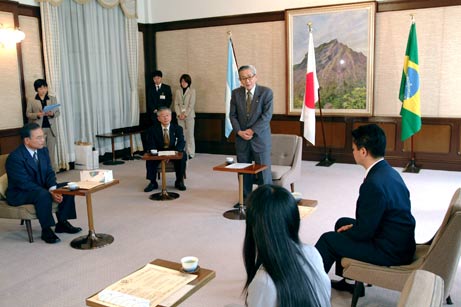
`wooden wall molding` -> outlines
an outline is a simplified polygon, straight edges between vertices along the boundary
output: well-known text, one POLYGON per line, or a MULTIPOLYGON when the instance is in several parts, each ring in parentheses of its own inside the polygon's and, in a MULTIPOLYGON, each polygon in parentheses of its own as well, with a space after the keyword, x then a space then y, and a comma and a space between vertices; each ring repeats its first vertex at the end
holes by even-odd
MULTIPOLYGON (((387 140, 386 153, 386 158, 394 167, 404 167, 410 159, 410 140, 400 141, 401 117, 324 117, 327 150, 335 161, 341 163, 355 163, 352 153, 352 140, 351 131, 361 125, 372 123, 378 124, 385 131, 387 140)), ((461 118, 423 118, 422 130, 414 136, 416 163, 424 169, 431 169, 461 171, 461 118)), ((235 155, 234 138, 233 132, 228 140, 224 135, 224 114, 218 113, 197 113, 195 129, 196 152, 204 153, 235 155)), ((284 133, 302 136, 302 127, 299 117, 284 115, 274 115, 271 122, 271 129, 273 134, 284 133)), ((325 153, 321 127, 320 118, 317 117, 316 125, 316 146, 312 146, 304 140, 303 149, 303 160, 320 161, 325 153)))

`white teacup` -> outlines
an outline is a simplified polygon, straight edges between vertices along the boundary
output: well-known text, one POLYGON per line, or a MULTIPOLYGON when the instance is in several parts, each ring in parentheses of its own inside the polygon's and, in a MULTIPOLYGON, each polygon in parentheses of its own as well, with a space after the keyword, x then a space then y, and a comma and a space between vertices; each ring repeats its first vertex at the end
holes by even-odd
POLYGON ((226 157, 226 163, 230 164, 233 163, 234 163, 234 158, 232 157, 226 157))
POLYGON ((199 260, 197 257, 193 256, 185 256, 187 257, 183 257, 181 260, 182 267, 185 272, 192 272, 196 271, 198 266, 199 260))
POLYGON ((68 182, 67 187, 68 185, 69 190, 75 190, 79 189, 79 185, 78 187, 77 183, 73 182, 68 182))
POLYGON ((149 151, 152 152, 150 153, 154 155, 158 154, 158 150, 157 149, 153 149, 149 151))
POLYGON ((295 200, 297 202, 301 201, 302 197, 302 193, 298 192, 293 192, 291 193, 295 200))

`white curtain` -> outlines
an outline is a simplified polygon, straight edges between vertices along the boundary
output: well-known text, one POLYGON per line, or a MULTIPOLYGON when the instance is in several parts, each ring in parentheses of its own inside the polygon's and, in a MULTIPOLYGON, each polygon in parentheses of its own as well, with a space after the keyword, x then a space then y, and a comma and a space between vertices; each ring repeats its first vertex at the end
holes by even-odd
MULTIPOLYGON (((45 63, 45 73, 50 95, 55 96, 57 100, 57 102, 63 105, 62 109, 65 109, 64 104, 61 100, 62 95, 61 86, 61 70, 59 32, 59 27, 57 23, 57 8, 47 3, 42 3, 40 7, 43 33, 43 44, 45 63)), ((66 120, 66 116, 60 116, 55 120, 57 136, 56 135, 57 140, 56 147, 58 168, 63 169, 69 169, 69 160, 68 131, 69 126, 65 124, 66 120)))
MULTIPOLYGON (((97 139, 94 135, 111 132, 114 128, 128 127, 138 125, 139 115, 139 105, 137 95, 133 95, 133 90, 137 91, 137 78, 132 79, 133 74, 137 74, 138 49, 137 40, 137 23, 135 18, 127 18, 120 8, 108 9, 101 6, 95 0, 83 5, 73 1, 64 1, 56 7, 56 14, 49 14, 46 19, 47 24, 56 23, 59 46, 54 54, 47 55, 51 58, 60 58, 60 85, 56 92, 60 92, 61 118, 67 129, 63 134, 63 139, 67 140, 67 151, 68 161, 75 161, 74 142, 79 140, 93 143, 95 148, 102 154, 111 150, 110 140, 104 139, 97 139)), ((129 146, 129 139, 117 138, 115 145, 116 149, 121 149, 129 146)), ((135 139, 134 150, 142 150, 142 146, 138 135, 135 139)), ((41 7, 49 7, 49 2, 42 2, 41 7)), ((48 29, 43 27, 44 33, 48 29)))

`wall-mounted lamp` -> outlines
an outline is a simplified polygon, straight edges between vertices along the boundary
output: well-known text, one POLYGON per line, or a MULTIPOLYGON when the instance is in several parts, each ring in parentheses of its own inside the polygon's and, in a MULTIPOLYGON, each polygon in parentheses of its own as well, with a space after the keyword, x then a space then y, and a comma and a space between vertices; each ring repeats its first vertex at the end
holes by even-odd
POLYGON ((25 37, 25 33, 18 28, 14 29, 9 27, 4 27, 3 24, 0 24, 0 47, 5 48, 12 47, 16 44, 21 42, 25 37))

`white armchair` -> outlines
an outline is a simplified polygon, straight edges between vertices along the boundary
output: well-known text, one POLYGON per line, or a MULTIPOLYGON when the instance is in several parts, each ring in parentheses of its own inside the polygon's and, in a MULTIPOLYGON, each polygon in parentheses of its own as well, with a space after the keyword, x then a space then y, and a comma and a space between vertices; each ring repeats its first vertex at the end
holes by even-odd
POLYGON ((272 134, 271 168, 273 184, 283 187, 290 183, 291 191, 294 192, 294 182, 300 178, 301 174, 302 146, 303 141, 302 138, 296 135, 282 134, 272 134))

